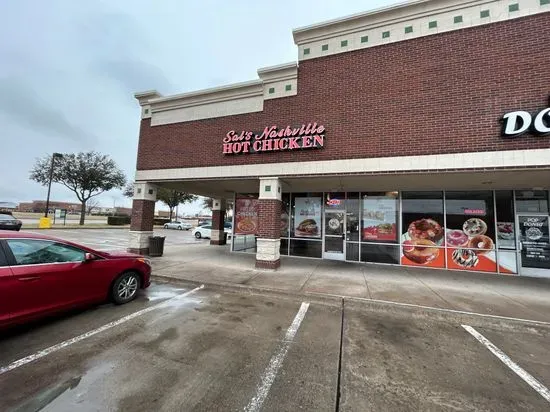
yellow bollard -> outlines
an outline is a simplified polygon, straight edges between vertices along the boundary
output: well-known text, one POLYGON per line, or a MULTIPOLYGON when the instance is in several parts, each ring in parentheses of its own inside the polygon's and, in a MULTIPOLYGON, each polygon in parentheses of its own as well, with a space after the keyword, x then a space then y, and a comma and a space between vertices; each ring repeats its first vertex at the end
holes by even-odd
POLYGON ((52 227, 51 220, 50 218, 46 217, 41 217, 39 223, 39 228, 42 229, 49 229, 52 227))

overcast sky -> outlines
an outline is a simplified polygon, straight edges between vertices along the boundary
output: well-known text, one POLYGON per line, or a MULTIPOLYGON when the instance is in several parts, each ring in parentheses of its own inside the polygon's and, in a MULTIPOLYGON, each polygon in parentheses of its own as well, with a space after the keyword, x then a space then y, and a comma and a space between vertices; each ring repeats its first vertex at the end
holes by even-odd
MULTIPOLYGON (((161 0, 76 1, 72 0, 3 0, 0 21, 0 118, 2 126, 0 145, 0 201, 18 202, 45 198, 47 189, 27 179, 35 158, 54 152, 73 152, 94 150, 111 155, 130 179, 134 177, 139 125, 139 107, 133 96, 134 92, 155 89, 166 95, 256 79, 258 68, 297 60, 297 48, 292 41, 292 29, 395 3, 391 0, 345 1, 323 0, 231 0, 161 0)), ((102 206, 130 206, 131 202, 117 190, 99 196, 102 206)), ((52 200, 76 201, 74 195, 59 185, 53 185, 52 200)), ((189 212, 200 211, 199 205, 187 205, 184 209, 189 212)))

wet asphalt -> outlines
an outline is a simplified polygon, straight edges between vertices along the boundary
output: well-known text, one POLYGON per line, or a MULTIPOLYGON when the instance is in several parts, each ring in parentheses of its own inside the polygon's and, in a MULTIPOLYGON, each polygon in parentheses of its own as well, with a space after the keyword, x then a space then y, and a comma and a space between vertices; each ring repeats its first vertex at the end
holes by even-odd
POLYGON ((240 293, 205 288, 183 297, 178 297, 196 286, 155 283, 135 301, 123 306, 104 304, 0 333, 0 368, 47 348, 147 308, 151 310, 116 326, 74 343, 0 375, 0 411, 232 411, 253 410, 276 411, 416 411, 420 410, 507 411, 550 411, 548 402, 463 329, 461 324, 468 322, 541 383, 550 385, 550 326, 450 316, 336 300, 310 301, 308 309, 290 339, 288 333, 302 304, 302 300, 279 295, 240 293), (258 409, 259 392, 265 395, 258 409), (272 380, 265 393, 265 379, 272 380))

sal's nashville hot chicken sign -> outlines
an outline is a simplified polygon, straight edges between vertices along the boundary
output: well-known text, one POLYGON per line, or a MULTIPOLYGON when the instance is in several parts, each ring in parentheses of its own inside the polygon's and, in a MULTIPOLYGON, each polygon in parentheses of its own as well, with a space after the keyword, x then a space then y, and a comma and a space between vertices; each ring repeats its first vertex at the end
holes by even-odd
POLYGON ((300 127, 294 127, 288 126, 279 128, 275 125, 266 127, 262 132, 258 133, 250 131, 244 131, 238 132, 234 130, 229 131, 223 140, 223 154, 247 154, 265 152, 294 150, 305 149, 318 149, 324 147, 324 139, 325 127, 316 123, 302 124, 300 127))

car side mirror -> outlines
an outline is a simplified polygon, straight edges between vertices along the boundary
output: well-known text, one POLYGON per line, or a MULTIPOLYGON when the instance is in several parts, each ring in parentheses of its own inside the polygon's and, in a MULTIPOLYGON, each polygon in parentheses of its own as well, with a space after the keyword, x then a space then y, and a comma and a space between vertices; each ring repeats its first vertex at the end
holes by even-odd
POLYGON ((94 254, 90 253, 86 253, 85 256, 84 262, 85 260, 85 262, 89 262, 95 260, 96 260, 96 256, 94 254))

